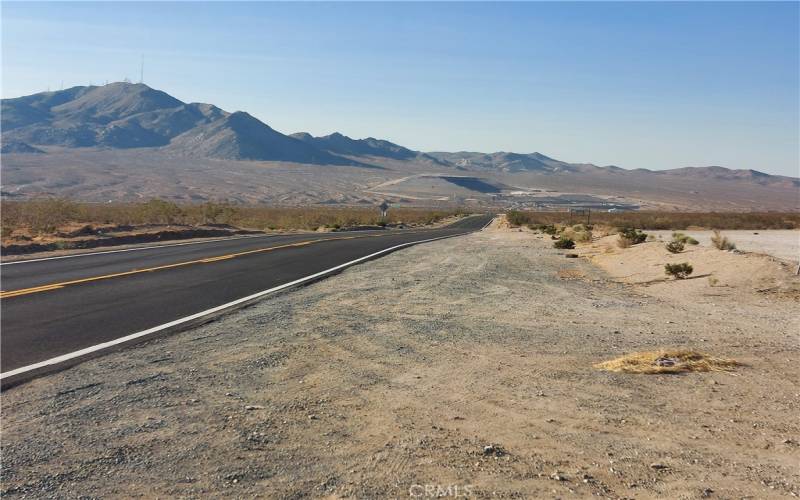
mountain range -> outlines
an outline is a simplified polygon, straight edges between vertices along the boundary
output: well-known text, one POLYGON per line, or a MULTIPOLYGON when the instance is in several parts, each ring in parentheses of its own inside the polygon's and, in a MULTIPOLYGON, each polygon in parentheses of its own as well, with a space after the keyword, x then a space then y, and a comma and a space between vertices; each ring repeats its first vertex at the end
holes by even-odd
POLYGON ((760 186, 798 191, 800 179, 773 175, 753 170, 734 170, 722 167, 691 167, 656 171, 564 162, 540 153, 420 152, 377 138, 353 139, 338 132, 319 137, 303 132, 285 135, 244 111, 228 112, 210 104, 184 102, 164 92, 140 83, 117 82, 101 86, 82 86, 2 100, 2 153, 5 159, 29 156, 38 160, 20 161, 25 164, 49 164, 46 158, 58 150, 59 158, 68 158, 67 152, 120 152, 129 151, 139 158, 150 154, 173 161, 222 160, 229 162, 274 162, 335 167, 376 168, 398 173, 420 174, 432 171, 449 175, 501 176, 506 184, 517 185, 579 186, 584 190, 596 185, 612 193, 615 186, 658 184, 665 190, 686 189, 693 179, 703 183, 724 183, 718 186, 760 186))

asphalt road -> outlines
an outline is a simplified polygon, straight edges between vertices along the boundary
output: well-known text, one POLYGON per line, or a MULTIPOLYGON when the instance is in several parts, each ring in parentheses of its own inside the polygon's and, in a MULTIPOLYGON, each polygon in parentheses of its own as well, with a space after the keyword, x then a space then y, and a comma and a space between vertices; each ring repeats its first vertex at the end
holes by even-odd
POLYGON ((482 228, 492 216, 474 216, 439 229, 344 232, 316 234, 267 235, 184 245, 160 246, 121 252, 110 251, 64 258, 2 264, 0 361, 3 388, 41 373, 75 364, 81 358, 18 374, 8 375, 12 371, 153 328, 331 268, 400 244, 467 233, 482 228))

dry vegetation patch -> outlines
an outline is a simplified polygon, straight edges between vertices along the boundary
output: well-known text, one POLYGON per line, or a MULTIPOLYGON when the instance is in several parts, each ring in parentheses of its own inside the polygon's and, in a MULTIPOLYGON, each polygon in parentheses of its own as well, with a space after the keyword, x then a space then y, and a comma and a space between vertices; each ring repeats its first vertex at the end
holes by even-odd
POLYGON ((657 351, 638 352, 593 365, 595 368, 607 371, 638 374, 663 374, 689 372, 729 371, 742 364, 734 360, 717 357, 689 350, 661 350, 657 351))
MULTIPOLYGON (((294 207, 244 206, 226 203, 178 204, 166 200, 155 199, 140 203, 84 203, 55 198, 43 198, 27 201, 2 201, 2 243, 5 250, 18 247, 36 247, 36 251, 92 247, 90 240, 105 239, 107 244, 116 244, 108 239, 158 233, 158 241, 188 237, 222 236, 225 231, 243 228, 260 231, 329 230, 362 226, 416 226, 433 224, 466 213, 457 209, 446 210, 399 208, 389 210, 388 217, 383 221, 376 207, 338 207, 316 206, 300 208, 294 207), (206 228, 207 234, 196 234, 195 228, 206 228)), ((135 242, 125 240, 119 244, 135 242)))
MULTIPOLYGON (((682 230, 702 228, 726 230, 735 229, 800 229, 800 212, 685 212, 647 211, 631 211, 629 212, 591 212, 590 219, 591 224, 615 227, 632 227, 648 230, 682 230)), ((512 211, 507 212, 507 217, 510 223, 515 226, 538 225, 571 225, 579 222, 579 217, 566 212, 542 211, 512 211)))

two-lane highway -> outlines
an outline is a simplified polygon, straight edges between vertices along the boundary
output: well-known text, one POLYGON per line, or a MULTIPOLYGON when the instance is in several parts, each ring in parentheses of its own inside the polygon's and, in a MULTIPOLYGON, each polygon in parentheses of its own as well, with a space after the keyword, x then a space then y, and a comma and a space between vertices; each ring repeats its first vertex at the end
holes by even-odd
POLYGON ((105 349, 190 325, 271 290, 352 262, 402 245, 472 232, 487 224, 492 216, 476 216, 463 219, 451 225, 436 229, 343 232, 320 234, 290 234, 235 238, 215 241, 98 252, 45 259, 2 263, 0 361, 4 387, 35 375, 71 364, 105 349))

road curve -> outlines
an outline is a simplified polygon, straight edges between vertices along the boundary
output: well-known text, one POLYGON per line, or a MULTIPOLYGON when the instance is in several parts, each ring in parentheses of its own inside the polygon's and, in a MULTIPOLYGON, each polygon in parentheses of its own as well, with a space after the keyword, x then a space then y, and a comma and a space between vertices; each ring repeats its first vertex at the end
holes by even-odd
POLYGON ((2 269, 0 360, 3 388, 8 387, 42 374, 69 366, 113 348, 152 338, 148 331, 157 330, 160 334, 188 327, 220 313, 214 309, 296 281, 397 246, 438 238, 465 234, 481 228, 492 219, 488 215, 465 218, 443 228, 432 229, 273 235, 222 240, 186 245, 157 246, 135 251, 110 251, 76 255, 65 258, 3 263, 2 269), (142 334, 129 342, 120 341, 142 334))

